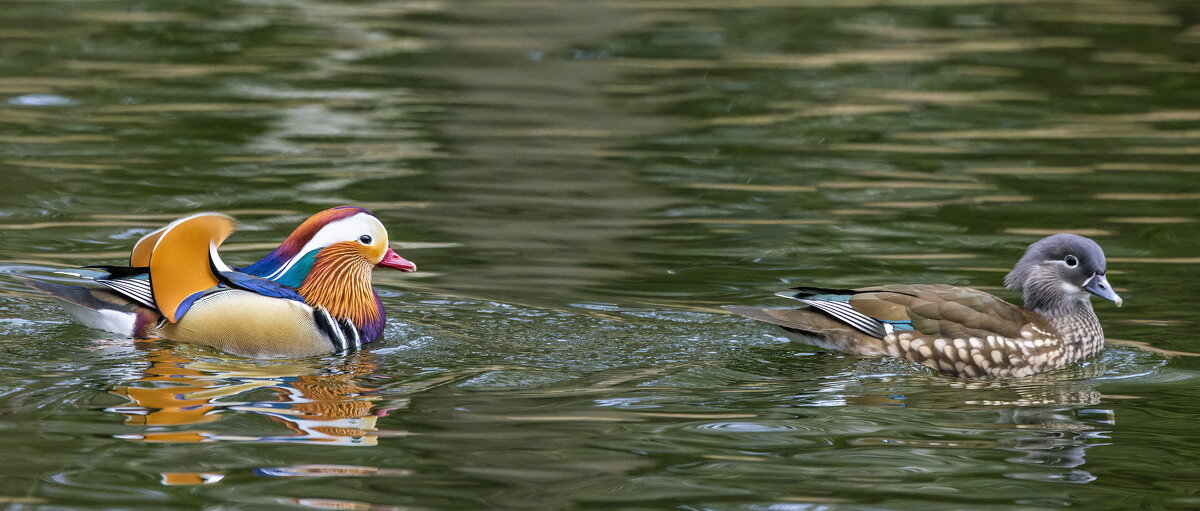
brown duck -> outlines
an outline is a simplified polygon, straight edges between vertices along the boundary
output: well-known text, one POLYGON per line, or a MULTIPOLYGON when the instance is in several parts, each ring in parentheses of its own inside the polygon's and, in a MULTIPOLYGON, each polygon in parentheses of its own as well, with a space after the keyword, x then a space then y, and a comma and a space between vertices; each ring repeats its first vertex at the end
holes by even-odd
POLYGON ((724 306, 733 313, 781 327, 787 337, 802 343, 861 356, 902 358, 953 376, 972 378, 1011 378, 1046 372, 1091 357, 1103 348, 1104 334, 1090 302, 1091 294, 1112 301, 1120 308, 1122 301, 1106 280, 1106 259, 1100 246, 1089 238, 1070 234, 1055 234, 1033 243, 1004 279, 1007 288, 1023 294, 1024 308, 978 290, 941 284, 887 285, 855 289, 800 287, 778 295, 803 302, 806 306, 798 309, 768 309, 739 306, 724 306))

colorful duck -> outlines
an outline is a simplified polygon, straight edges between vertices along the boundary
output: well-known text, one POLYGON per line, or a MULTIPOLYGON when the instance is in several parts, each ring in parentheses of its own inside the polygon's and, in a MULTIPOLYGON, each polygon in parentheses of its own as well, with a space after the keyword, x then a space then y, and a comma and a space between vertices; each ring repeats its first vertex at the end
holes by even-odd
POLYGON ((806 344, 862 356, 903 358, 946 374, 970 378, 998 378, 1021 377, 1052 370, 1094 356, 1104 345, 1104 334, 1089 299, 1093 295, 1112 301, 1120 308, 1122 301, 1106 280, 1106 261, 1102 248, 1091 239, 1061 232, 1033 243, 1004 280, 1007 287, 1022 294, 1026 309, 975 289, 943 285, 886 285, 855 289, 800 287, 778 295, 803 302, 805 307, 797 309, 767 309, 739 306, 724 306, 727 311, 780 327, 787 337, 806 344))
POLYGON ((232 268, 221 261, 216 248, 237 228, 234 219, 218 213, 200 213, 180 219, 141 238, 134 246, 128 267, 100 266, 86 267, 73 274, 94 281, 101 286, 75 286, 23 279, 30 286, 51 294, 82 324, 135 338, 163 338, 211 347, 236 355, 258 358, 302 357, 355 349, 380 337, 386 322, 382 302, 369 285, 373 269, 380 266, 410 273, 417 268, 390 248, 387 230, 373 214, 360 207, 340 206, 317 213, 298 226, 284 242, 264 258, 244 268, 232 268))

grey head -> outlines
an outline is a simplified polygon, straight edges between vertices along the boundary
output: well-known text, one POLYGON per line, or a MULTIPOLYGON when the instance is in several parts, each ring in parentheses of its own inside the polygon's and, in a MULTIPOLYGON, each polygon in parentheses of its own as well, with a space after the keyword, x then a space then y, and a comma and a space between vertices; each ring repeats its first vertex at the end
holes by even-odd
POLYGON ((1119 308, 1124 302, 1113 290, 1106 278, 1106 260, 1102 249, 1096 242, 1088 238, 1072 234, 1058 233, 1032 243, 1004 280, 1006 287, 1022 294, 1025 308, 1044 313, 1056 313, 1082 306, 1090 307, 1090 296, 1095 295, 1114 302, 1119 308))

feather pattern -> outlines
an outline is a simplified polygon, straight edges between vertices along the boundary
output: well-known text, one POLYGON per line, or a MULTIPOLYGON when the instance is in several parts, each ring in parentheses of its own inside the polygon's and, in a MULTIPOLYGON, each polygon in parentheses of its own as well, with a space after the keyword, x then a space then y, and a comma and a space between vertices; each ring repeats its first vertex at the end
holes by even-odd
POLYGON ((798 299, 802 302, 810 305, 851 326, 864 333, 873 337, 881 338, 887 333, 881 321, 870 317, 856 310, 845 301, 798 299))
POLYGON ((312 269, 301 285, 299 291, 309 305, 325 310, 335 319, 350 322, 360 330, 362 339, 369 342, 380 334, 385 321, 383 309, 378 297, 370 285, 372 266, 361 254, 360 250, 353 241, 331 244, 318 252, 312 269))
POLYGON ((153 297, 150 283, 148 278, 141 278, 105 279, 96 279, 95 281, 118 292, 123 295, 133 299, 137 302, 153 309, 158 309, 153 297))
MULTIPOLYGON (((254 276, 278 280, 286 275, 295 275, 288 271, 300 261, 307 253, 301 253, 321 228, 333 222, 345 219, 361 213, 371 214, 366 210, 358 207, 348 206, 342 206, 329 209, 315 214, 306 220, 299 226, 273 251, 258 261, 242 269, 243 272, 254 276)), ((306 272, 293 282, 283 282, 294 287, 298 287, 306 272)))

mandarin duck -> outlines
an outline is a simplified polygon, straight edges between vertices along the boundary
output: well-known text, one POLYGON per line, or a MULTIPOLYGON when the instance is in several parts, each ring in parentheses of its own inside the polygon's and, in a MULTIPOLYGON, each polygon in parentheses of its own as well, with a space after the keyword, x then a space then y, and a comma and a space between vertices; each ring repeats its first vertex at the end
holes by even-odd
POLYGON ((885 285, 854 289, 799 287, 777 295, 805 303, 800 309, 769 309, 739 306, 723 306, 730 312, 782 328, 784 335, 795 341, 859 356, 902 358, 955 377, 987 379, 1021 377, 1052 370, 1091 357, 1102 349, 1105 335, 1089 301, 1091 294, 1114 302, 1119 308, 1123 302, 1106 280, 1106 261, 1101 247, 1091 239, 1061 232, 1033 243, 1004 279, 1006 287, 1022 295, 1024 308, 978 290, 941 284, 885 285))
POLYGON ((216 248, 237 228, 234 219, 218 213, 201 213, 182 218, 141 238, 134 246, 129 266, 89 266, 68 274, 94 281, 98 285, 78 286, 23 279, 26 284, 54 296, 80 323, 129 337, 145 339, 159 338, 212 347, 235 355, 257 358, 301 357, 353 350, 380 337, 385 326, 385 313, 378 295, 371 288, 372 270, 378 266, 411 273, 417 268, 390 248, 387 230, 373 214, 360 207, 340 206, 317 213, 298 226, 284 242, 260 260, 243 268, 231 268, 220 259, 216 248))

